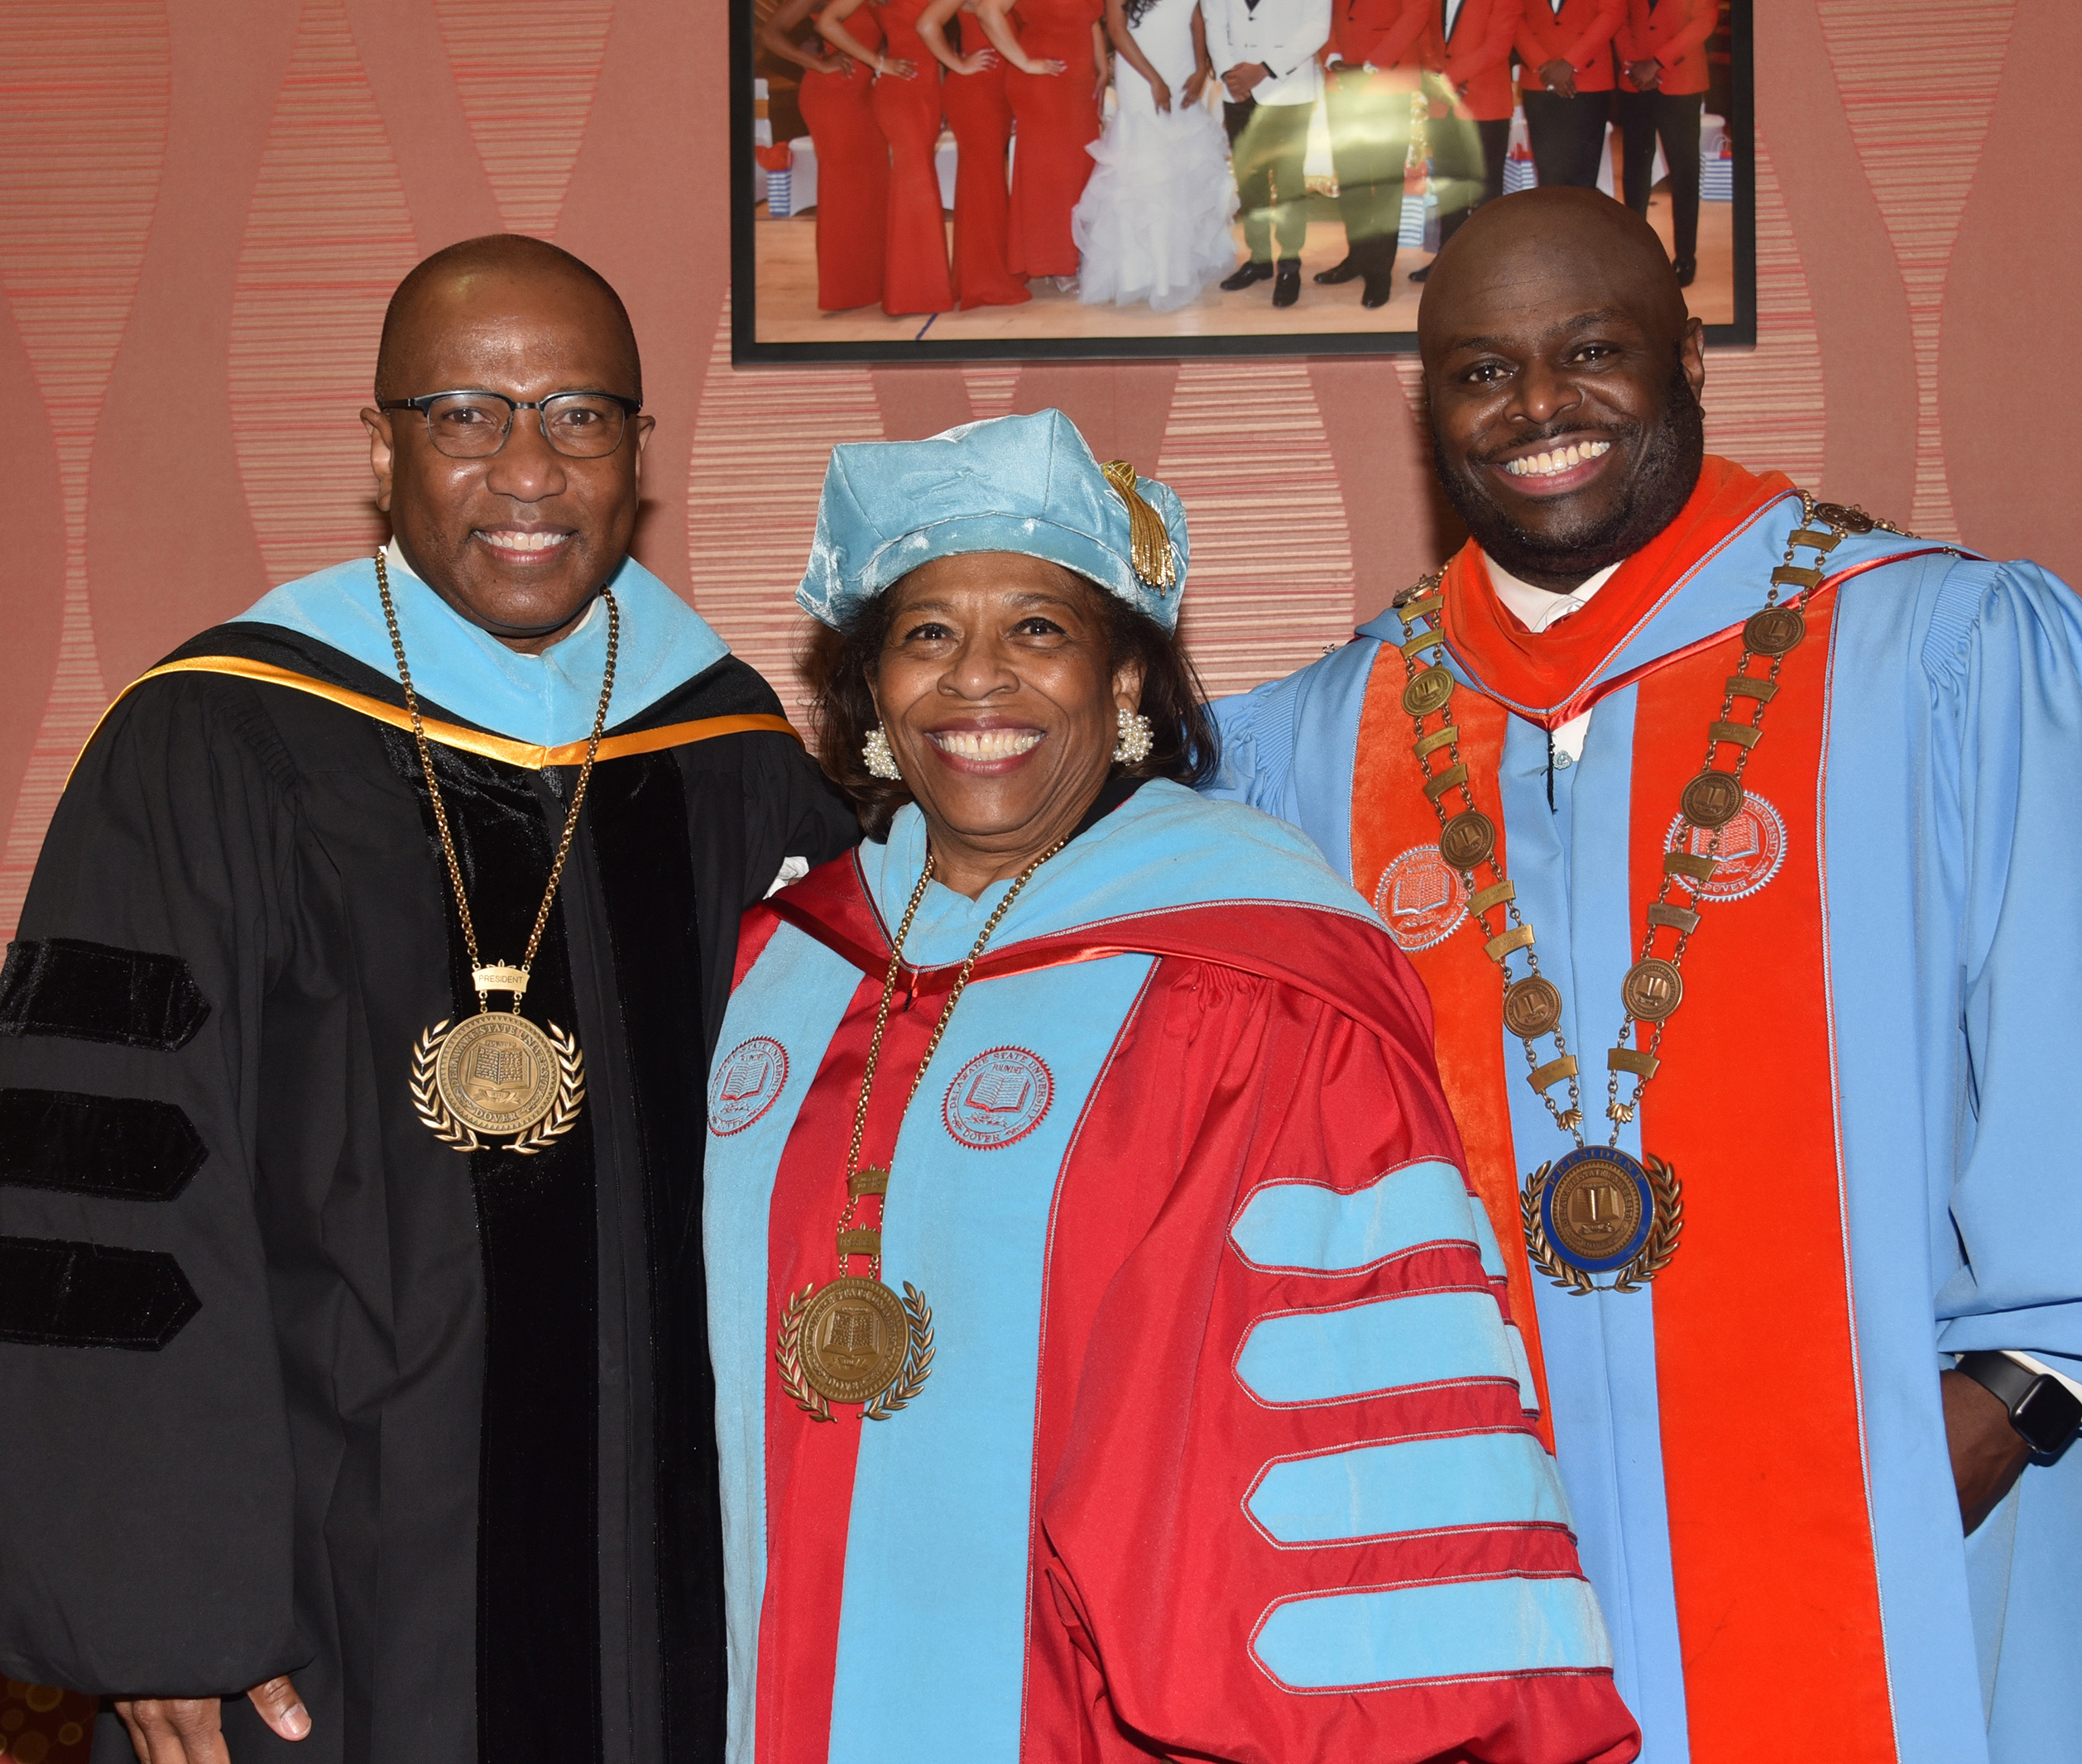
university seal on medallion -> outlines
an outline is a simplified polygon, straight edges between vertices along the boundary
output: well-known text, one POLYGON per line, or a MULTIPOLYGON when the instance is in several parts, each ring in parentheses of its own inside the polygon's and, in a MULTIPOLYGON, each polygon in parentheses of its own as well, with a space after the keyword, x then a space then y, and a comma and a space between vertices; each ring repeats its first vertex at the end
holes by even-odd
POLYGON ((1383 871, 1374 892, 1374 904, 1395 942, 1407 953, 1415 953, 1445 942, 1467 917, 1468 890, 1464 876, 1445 861, 1437 844, 1412 847, 1396 856, 1383 871))
POLYGON ((1682 1187, 1669 1165, 1651 1156, 1645 1165, 1615 1147, 1582 1146, 1537 1171, 1522 1194, 1523 1221, 1530 1258, 1536 1269, 1578 1296, 1597 1291, 1629 1292, 1657 1275, 1675 1254, 1683 1225, 1682 1187), (1614 1275, 1609 1287, 1600 1287, 1593 1276, 1614 1275))
POLYGON ((708 1091, 709 1130, 721 1137, 741 1132, 761 1118, 778 1098, 786 1082, 789 1064, 786 1051, 780 1042, 766 1037, 752 1037, 737 1045, 718 1062, 708 1091))
POLYGON ((1053 1078, 1046 1064, 1035 1054, 1018 1047, 1000 1047, 977 1055, 962 1067, 948 1086, 942 1110, 947 1130, 957 1143, 971 1148, 992 1149, 1013 1143, 1031 1132, 1045 1116, 1053 1099, 1053 1078))

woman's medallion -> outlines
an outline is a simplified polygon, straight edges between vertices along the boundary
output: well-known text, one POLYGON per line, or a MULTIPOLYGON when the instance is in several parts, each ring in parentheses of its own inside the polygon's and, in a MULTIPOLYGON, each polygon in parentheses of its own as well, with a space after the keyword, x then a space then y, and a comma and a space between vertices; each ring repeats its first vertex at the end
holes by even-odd
POLYGON ((907 1406, 928 1377, 933 1351, 932 1312, 923 1295, 906 1282, 902 1298, 878 1280, 843 1275, 819 1287, 806 1287, 785 1305, 776 1341, 776 1357, 784 1388, 799 1407, 818 1420, 830 1420, 830 1402, 863 1404, 862 1418, 882 1419, 907 1406))

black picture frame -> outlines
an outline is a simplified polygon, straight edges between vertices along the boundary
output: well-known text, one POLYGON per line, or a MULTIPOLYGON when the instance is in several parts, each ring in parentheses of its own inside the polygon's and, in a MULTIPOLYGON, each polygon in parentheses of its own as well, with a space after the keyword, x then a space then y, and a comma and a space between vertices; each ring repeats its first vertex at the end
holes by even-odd
MULTIPOLYGON (((1346 357, 1415 353, 1416 332, 1180 334, 1176 336, 1064 337, 996 339, 919 338, 909 343, 762 341, 759 337, 754 141, 756 38, 752 0, 732 0, 730 17, 732 360, 734 366, 923 365, 1033 360, 1067 362, 1346 357)), ((1723 0, 1729 46, 1727 130, 1732 145, 1733 322, 1705 326, 1707 346, 1749 348, 1756 343, 1756 218, 1753 0, 1723 0)))

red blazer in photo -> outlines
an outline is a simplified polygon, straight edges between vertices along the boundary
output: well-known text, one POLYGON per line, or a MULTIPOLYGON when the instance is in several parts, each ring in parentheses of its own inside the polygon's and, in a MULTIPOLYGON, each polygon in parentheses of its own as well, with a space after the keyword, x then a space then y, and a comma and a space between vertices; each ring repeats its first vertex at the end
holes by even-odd
POLYGON ((1387 76, 1396 89, 1417 90, 1430 51, 1430 26, 1437 0, 1333 0, 1331 47, 1333 56, 1353 69, 1367 65, 1387 76))
POLYGON ((1434 46, 1439 51, 1438 64, 1455 94, 1454 113, 1465 120, 1502 121, 1511 117, 1514 106, 1510 65, 1511 50, 1519 26, 1521 0, 1437 0, 1436 17, 1432 22, 1434 46))
POLYGON ((1705 92, 1710 83, 1706 45, 1719 22, 1720 0, 1629 0, 1628 16, 1614 38, 1621 89, 1630 92, 1638 89, 1624 71, 1629 64, 1652 59, 1662 62, 1663 71, 1656 89, 1667 95, 1681 96, 1705 92))
POLYGON ((1610 43, 1626 21, 1627 0, 1523 0, 1517 41, 1522 66, 1519 81, 1523 90, 1545 90, 1538 70, 1551 60, 1562 60, 1571 65, 1578 93, 1609 91, 1614 84, 1610 43))

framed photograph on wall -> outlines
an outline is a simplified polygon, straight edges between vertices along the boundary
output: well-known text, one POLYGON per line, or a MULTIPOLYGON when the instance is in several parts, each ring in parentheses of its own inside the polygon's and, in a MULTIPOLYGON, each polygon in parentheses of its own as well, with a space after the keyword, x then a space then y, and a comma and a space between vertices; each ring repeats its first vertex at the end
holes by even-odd
POLYGON ((1595 186, 1643 210, 1678 265, 1710 344, 1755 343, 1752 0, 733 0, 732 111, 733 360, 742 364, 1346 354, 1413 351, 1422 277, 1438 248, 1485 199, 1546 182, 1595 186))

